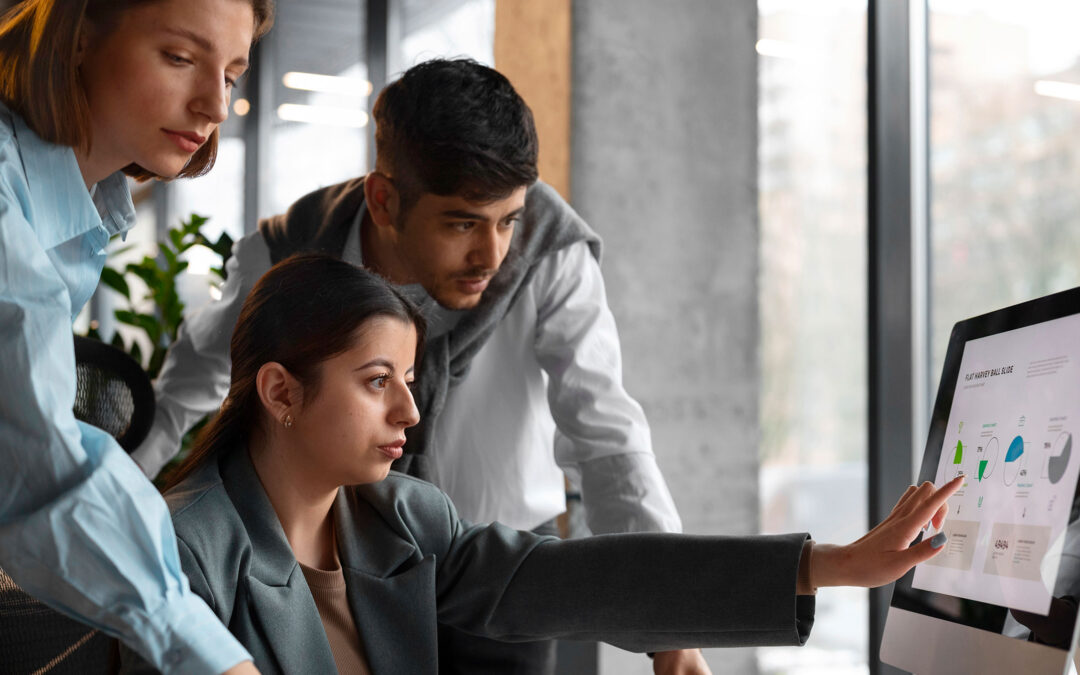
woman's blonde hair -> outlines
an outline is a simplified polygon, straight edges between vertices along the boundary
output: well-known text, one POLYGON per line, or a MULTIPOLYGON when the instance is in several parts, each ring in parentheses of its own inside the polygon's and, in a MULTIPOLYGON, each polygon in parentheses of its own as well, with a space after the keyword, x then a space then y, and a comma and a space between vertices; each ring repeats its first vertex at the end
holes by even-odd
MULTIPOLYGON (((30 128, 43 139, 54 144, 76 147, 88 152, 92 143, 88 102, 80 80, 76 60, 80 36, 87 22, 106 29, 119 13, 135 5, 159 0, 23 0, 0 18, 0 100, 21 116, 30 128)), ((212 168, 216 158, 219 131, 215 130, 178 175, 183 178, 203 175, 212 168)), ((254 41, 265 34, 273 24, 273 0, 247 0, 251 4, 255 18, 254 41)), ((160 177, 134 163, 123 168, 126 174, 140 180, 160 177)))

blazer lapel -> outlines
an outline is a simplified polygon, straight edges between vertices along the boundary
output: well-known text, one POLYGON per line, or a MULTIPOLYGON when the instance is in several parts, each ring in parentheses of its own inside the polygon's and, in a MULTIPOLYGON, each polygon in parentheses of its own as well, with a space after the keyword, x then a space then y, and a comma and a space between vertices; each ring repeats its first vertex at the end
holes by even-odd
POLYGON ((336 673, 337 669, 318 611, 298 564, 285 586, 268 585, 252 575, 248 579, 248 590, 254 621, 261 627, 267 645, 280 666, 282 673, 289 675, 336 673))
POLYGON ((419 558, 416 547, 392 529, 373 507, 357 495, 355 490, 346 488, 340 491, 334 510, 341 560, 345 574, 348 599, 373 675, 436 673, 438 669, 436 594, 434 556, 419 558))
POLYGON ((262 669, 257 652, 272 654, 285 675, 336 673, 336 666, 316 605, 278 519, 246 452, 238 451, 222 459, 221 470, 224 485, 247 531, 252 549, 251 562, 246 584, 252 623, 258 626, 265 644, 248 646, 256 658, 256 665, 262 669))

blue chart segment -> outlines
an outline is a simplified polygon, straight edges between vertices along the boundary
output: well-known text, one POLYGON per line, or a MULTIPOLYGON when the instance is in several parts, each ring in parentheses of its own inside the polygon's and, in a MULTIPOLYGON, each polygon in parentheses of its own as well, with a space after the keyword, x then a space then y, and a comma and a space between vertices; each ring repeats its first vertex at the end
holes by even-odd
MULTIPOLYGON (((1003 479, 1006 486, 1011 486, 1016 480, 1018 474, 1020 474, 1026 462, 1026 458, 1024 454, 1024 442, 1022 436, 1016 436, 1010 444, 1005 459, 1005 464, 1003 474, 1003 479)), ((1026 471, 1022 472, 1026 475, 1026 471)))
POLYGON ((1013 462, 1019 458, 1023 453, 1024 449, 1023 444, 1023 440, 1021 436, 1017 436, 1013 440, 1010 445, 1004 462, 1013 462))

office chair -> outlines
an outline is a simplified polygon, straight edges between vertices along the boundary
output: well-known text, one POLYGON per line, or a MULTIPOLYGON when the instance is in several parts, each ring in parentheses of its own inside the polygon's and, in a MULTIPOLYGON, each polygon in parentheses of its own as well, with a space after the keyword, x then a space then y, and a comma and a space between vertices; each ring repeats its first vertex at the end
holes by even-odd
MULTIPOLYGON (((21 590, 9 576, 0 569, 0 672, 12 675, 77 675, 111 672, 117 668, 115 650, 111 638, 40 603, 21 590)), ((120 349, 96 340, 75 336, 77 387, 74 411, 77 419, 103 429, 113 435, 127 452, 131 452, 147 435, 154 416, 154 396, 149 378, 137 362, 120 349)))
POLYGON ((151 382, 140 364, 120 349, 97 340, 75 336, 75 349, 77 384, 74 412, 77 419, 107 431, 130 454, 149 433, 154 418, 155 400, 151 382))

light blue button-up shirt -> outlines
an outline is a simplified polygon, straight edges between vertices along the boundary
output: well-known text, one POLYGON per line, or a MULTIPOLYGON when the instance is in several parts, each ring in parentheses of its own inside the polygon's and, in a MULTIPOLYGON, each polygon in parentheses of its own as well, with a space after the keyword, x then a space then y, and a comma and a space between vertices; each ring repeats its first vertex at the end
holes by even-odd
POLYGON ((0 104, 0 566, 31 595, 125 641, 165 673, 219 673, 250 657, 200 598, 191 592, 181 569, 173 527, 164 500, 110 435, 73 418, 76 378, 71 323, 96 287, 105 259, 105 247, 111 235, 128 231, 134 223, 134 210, 124 176, 119 172, 98 183, 93 198, 86 188, 71 148, 45 143, 16 115, 0 104))

